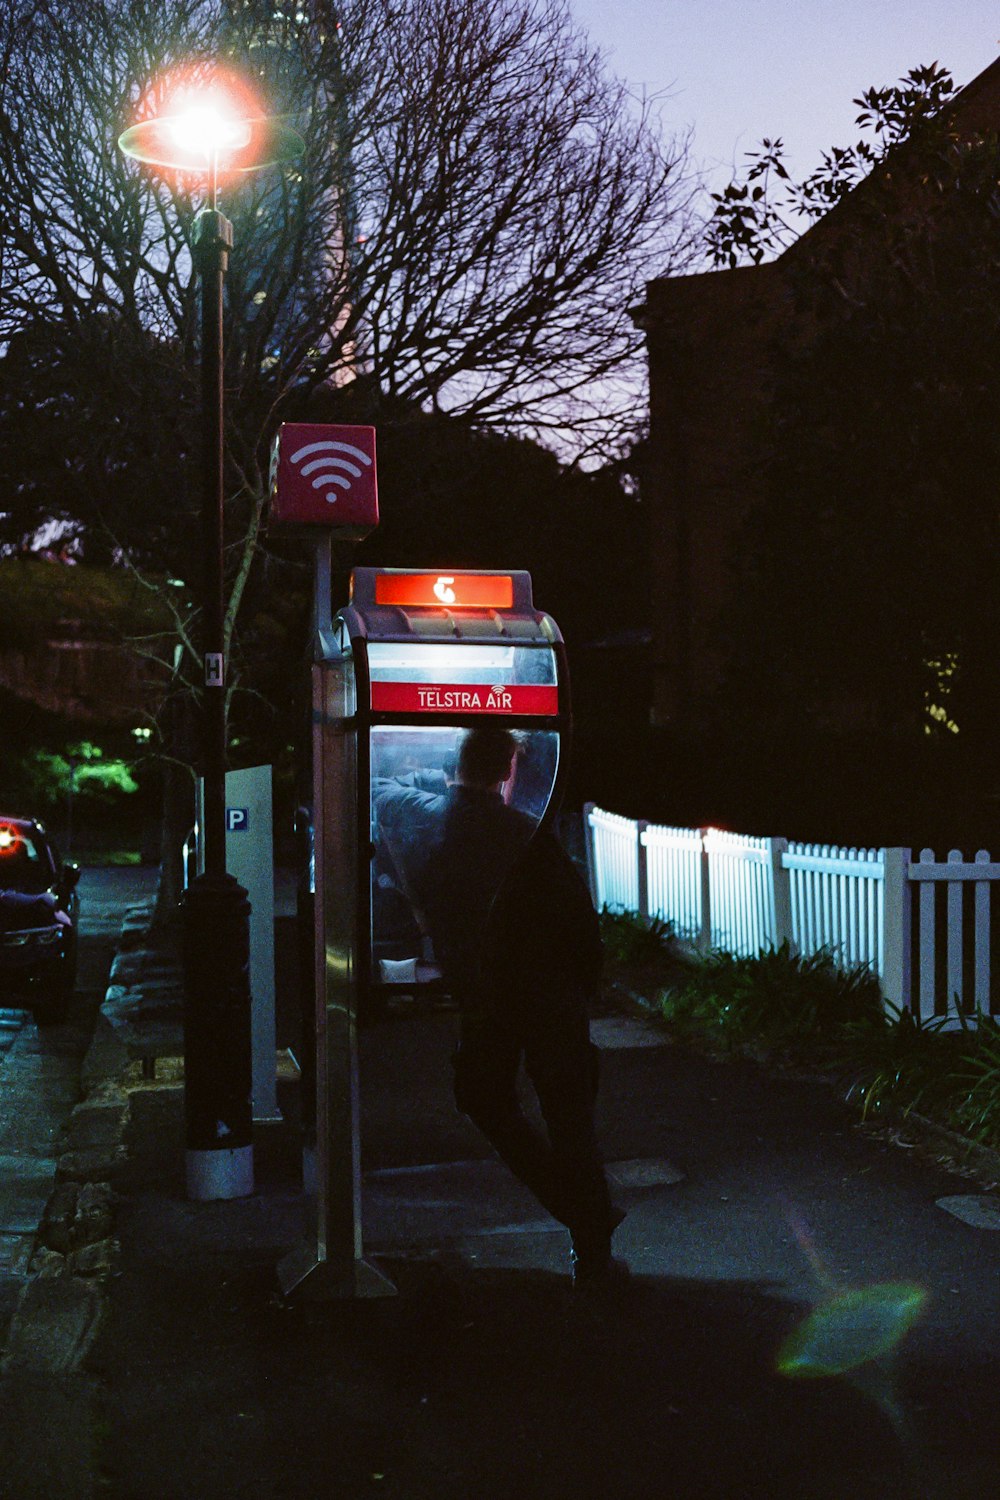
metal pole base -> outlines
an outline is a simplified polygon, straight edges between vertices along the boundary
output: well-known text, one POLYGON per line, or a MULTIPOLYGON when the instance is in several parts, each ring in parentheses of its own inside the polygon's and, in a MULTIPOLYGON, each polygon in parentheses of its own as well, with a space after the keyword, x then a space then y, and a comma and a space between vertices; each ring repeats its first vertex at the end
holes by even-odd
POLYGON ((183 906, 184 1034, 185 1068, 185 1139, 188 1191, 193 1199, 247 1196, 254 1191, 253 1164, 251 1005, 249 981, 249 904, 245 890, 225 872, 220 876, 201 875, 188 889, 183 906))
POLYGON ((187 1150, 185 1154, 187 1196, 194 1201, 210 1201, 251 1196, 254 1191, 254 1155, 252 1146, 231 1149, 187 1150))
POLYGON ((364 1299, 397 1295, 397 1289, 393 1282, 368 1261, 358 1258, 346 1264, 337 1264, 321 1258, 314 1243, 304 1242, 285 1257, 279 1264, 277 1270, 279 1284, 283 1297, 315 1301, 364 1299))

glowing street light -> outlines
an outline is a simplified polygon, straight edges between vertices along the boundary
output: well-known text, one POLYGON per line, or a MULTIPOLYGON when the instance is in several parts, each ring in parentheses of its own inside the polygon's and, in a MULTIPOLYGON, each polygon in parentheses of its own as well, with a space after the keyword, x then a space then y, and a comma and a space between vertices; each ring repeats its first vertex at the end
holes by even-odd
POLYGON ((217 207, 220 178, 288 162, 303 154, 305 143, 283 120, 265 117, 244 85, 219 73, 208 81, 179 85, 162 112, 126 128, 117 142, 123 153, 145 164, 207 179, 207 202, 193 223, 192 256, 201 279, 203 466, 203 620, 204 696, 202 753, 204 786, 204 873, 189 886, 184 902, 185 1074, 186 1177, 189 1197, 202 1200, 245 1196, 253 1191, 251 1009, 249 986, 249 905, 246 891, 225 870, 226 683, 223 554, 224 439, 223 342, 223 289, 234 228, 217 207))
POLYGON ((122 133, 118 143, 121 151, 147 165, 168 168, 185 175, 209 176, 209 207, 213 207, 218 184, 211 179, 220 171, 227 176, 255 171, 268 166, 286 164, 301 155, 305 148, 301 135, 281 119, 265 116, 242 82, 221 78, 181 85, 170 95, 163 112, 134 124, 122 133))
POLYGON ((205 103, 194 102, 182 113, 168 120, 169 134, 176 145, 186 153, 203 153, 208 160, 245 148, 249 142, 251 134, 249 122, 227 114, 217 101, 213 100, 205 103))

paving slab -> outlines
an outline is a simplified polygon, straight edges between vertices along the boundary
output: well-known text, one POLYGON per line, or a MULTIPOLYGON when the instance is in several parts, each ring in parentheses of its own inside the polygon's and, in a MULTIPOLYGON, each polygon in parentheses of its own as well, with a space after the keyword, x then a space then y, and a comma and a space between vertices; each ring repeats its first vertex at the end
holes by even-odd
POLYGON ((952 1195, 943 1197, 937 1200, 937 1205, 964 1223, 974 1228, 993 1231, 1000 1231, 1000 1199, 996 1195, 952 1195))
POLYGON ((567 1231, 560 1225, 551 1221, 547 1223, 528 1223, 518 1226, 499 1226, 492 1230, 461 1238, 455 1248, 455 1254, 473 1270, 505 1270, 553 1274, 568 1278, 570 1267, 570 1240, 567 1231))
MULTIPOLYGON (((363 1213, 366 1242, 375 1254, 387 1254, 420 1246, 447 1244, 458 1247, 465 1257, 472 1246, 481 1265, 565 1270, 569 1241, 565 1228, 539 1211, 536 1200, 497 1158, 410 1165, 367 1172, 363 1180, 363 1213), (547 1237, 554 1234, 561 1240, 554 1248, 547 1237), (488 1251, 479 1244, 486 1239, 492 1243, 488 1251), (534 1253, 541 1247, 541 1259, 534 1253)), ((606 1171, 616 1189, 646 1192, 683 1182, 684 1174, 662 1157, 609 1163, 606 1171)))
POLYGON ((614 1016, 593 1019, 590 1024, 591 1041, 602 1050, 619 1050, 645 1047, 662 1047, 667 1045, 667 1039, 663 1031, 650 1022, 643 1019, 626 1016, 614 1016))
POLYGON ((54 1113, 50 1100, 28 1098, 21 1100, 17 1111, 0 1125, 0 1155, 50 1158, 57 1154, 63 1128, 62 1119, 67 1116, 72 1106, 69 1100, 63 1102, 61 1115, 54 1113))
POLYGON ((31 1233, 0 1232, 0 1277, 7 1276, 22 1278, 27 1275, 31 1256, 33 1237, 31 1233))
POLYGON ((33 1234, 0 1233, 0 1354, 3 1348, 3 1336, 8 1327, 28 1278, 33 1246, 33 1234))
POLYGON ((525 1225, 536 1226, 539 1220, 538 1205, 532 1196, 497 1159, 421 1164, 366 1173, 363 1186, 363 1211, 366 1240, 375 1251, 386 1252, 445 1241, 455 1242, 465 1236, 503 1229, 520 1231, 525 1225))
POLYGON ((649 1189, 673 1185, 684 1181, 685 1174, 664 1158, 644 1158, 606 1164, 606 1174, 613 1185, 623 1189, 649 1189))

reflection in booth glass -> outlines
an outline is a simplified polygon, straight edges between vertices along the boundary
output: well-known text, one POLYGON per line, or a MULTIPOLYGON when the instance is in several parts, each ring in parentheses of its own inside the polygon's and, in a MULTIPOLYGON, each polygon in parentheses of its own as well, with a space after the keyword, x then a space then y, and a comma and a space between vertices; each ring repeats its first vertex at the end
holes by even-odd
MULTIPOLYGON (((387 985, 454 981, 462 969, 461 954, 443 954, 434 947, 462 927, 480 922, 497 890, 545 813, 555 784, 560 738, 554 731, 517 731, 512 773, 480 811, 474 790, 462 785, 463 745, 477 731, 453 726, 374 726, 371 734, 372 833, 371 896, 373 980, 387 985), (509 811, 496 817, 500 798, 509 811)), ((481 934, 470 930, 466 936, 472 946, 481 934)))
POLYGON ((368 645, 369 670, 372 681, 487 683, 503 686, 523 684, 554 684, 556 680, 556 663, 554 653, 549 649, 539 649, 537 645, 448 643, 439 641, 414 643, 380 642, 371 641, 368 645))

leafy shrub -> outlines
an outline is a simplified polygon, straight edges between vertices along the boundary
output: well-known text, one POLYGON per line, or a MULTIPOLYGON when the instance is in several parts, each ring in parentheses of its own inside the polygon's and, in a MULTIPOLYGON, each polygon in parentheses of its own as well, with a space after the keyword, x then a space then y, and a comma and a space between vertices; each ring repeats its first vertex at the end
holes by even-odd
POLYGON ((808 957, 793 954, 787 945, 747 959, 716 950, 704 956, 683 954, 668 924, 604 910, 602 928, 609 965, 632 973, 649 996, 657 995, 656 1008, 670 1031, 682 1039, 730 1052, 755 1047, 844 1076, 846 1097, 869 1119, 884 1113, 917 1111, 981 1144, 1000 1147, 1000 1022, 986 1015, 960 1019, 958 1029, 942 1017, 925 1020, 908 1010, 899 1011, 884 1000, 877 977, 868 969, 841 970, 827 951, 808 957))
POLYGON ((660 1009, 665 1020, 677 1029, 699 1033, 726 1047, 744 1046, 751 1041, 777 1047, 796 1041, 820 1042, 849 1023, 877 1025, 881 1014, 882 1000, 877 978, 866 969, 841 972, 827 952, 805 957, 791 953, 787 944, 749 959, 715 951, 695 960, 683 980, 660 998, 660 1009))
POLYGON ((671 923, 655 918, 645 920, 631 912, 617 912, 605 907, 601 914, 601 932, 606 959, 609 965, 630 969, 645 969, 670 956, 674 939, 673 929, 671 923))
POLYGON ((36 750, 24 762, 22 770, 34 807, 50 811, 70 795, 82 803, 90 802, 105 807, 112 807, 139 789, 127 763, 117 757, 107 757, 100 747, 88 741, 66 746, 65 754, 36 750))
POLYGON ((982 1144, 1000 1145, 1000 1027, 996 1019, 980 1015, 975 1029, 973 1050, 965 1056, 965 1066, 956 1080, 962 1093, 955 1110, 955 1127, 982 1144))
POLYGON ((944 1018, 923 1019, 909 1010, 900 1010, 883 1002, 880 1024, 860 1027, 848 1025, 834 1051, 834 1061, 851 1072, 852 1080, 846 1096, 859 1105, 865 1118, 891 1107, 907 1112, 915 1109, 941 1117, 951 1115, 962 1089, 955 1077, 963 1066, 964 1033, 945 1030, 944 1018))

